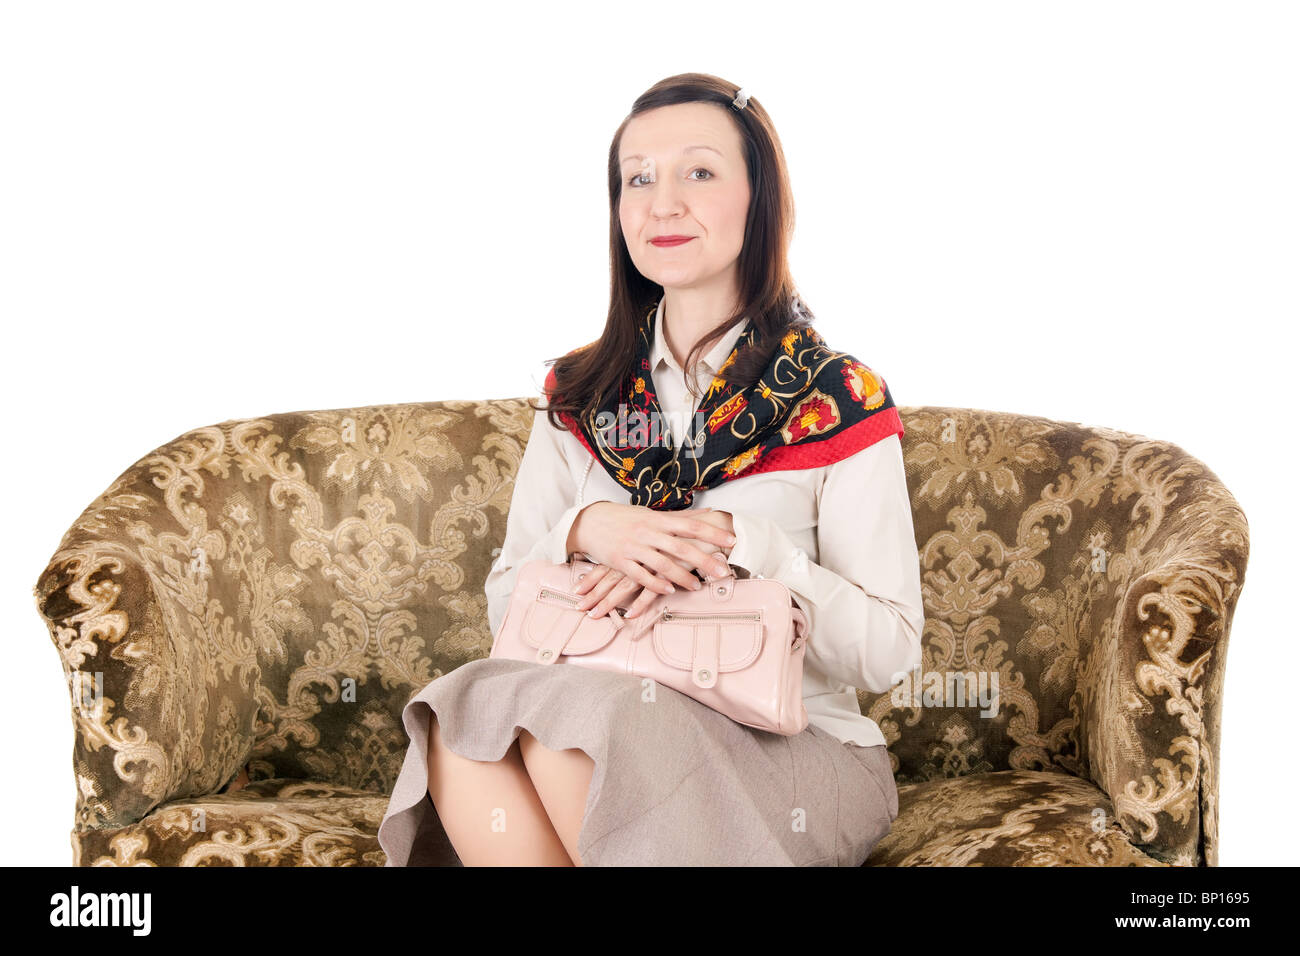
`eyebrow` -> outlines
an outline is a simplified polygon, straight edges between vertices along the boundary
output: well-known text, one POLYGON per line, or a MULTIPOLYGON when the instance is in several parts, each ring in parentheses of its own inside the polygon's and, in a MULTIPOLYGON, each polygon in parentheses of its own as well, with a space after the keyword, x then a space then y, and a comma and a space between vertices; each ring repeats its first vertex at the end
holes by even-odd
MULTIPOLYGON (((724 156, 721 152, 712 146, 704 145, 687 146, 682 152, 689 152, 693 150, 709 150, 715 152, 720 156, 724 156)), ((644 159, 644 154, 631 154, 620 160, 620 165, 630 160, 637 159, 644 159)))

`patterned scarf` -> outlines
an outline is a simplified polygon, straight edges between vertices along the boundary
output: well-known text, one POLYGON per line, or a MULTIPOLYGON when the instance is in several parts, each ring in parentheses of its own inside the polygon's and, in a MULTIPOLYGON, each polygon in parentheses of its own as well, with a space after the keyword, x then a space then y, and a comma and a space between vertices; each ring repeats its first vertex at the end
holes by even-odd
MULTIPOLYGON (((690 508, 694 493, 732 480, 769 471, 810 468, 834 463, 894 434, 904 434, 901 419, 883 379, 851 355, 830 349, 816 330, 808 326, 787 333, 757 383, 740 390, 716 376, 700 400, 681 446, 674 448, 663 433, 665 418, 655 393, 649 365, 658 302, 639 325, 636 352, 619 394, 581 423, 566 412, 558 416, 617 483, 629 489, 630 503, 664 511, 690 508)), ((740 351, 753 343, 757 330, 748 321, 720 371, 731 365, 740 351)), ((556 381, 553 367, 546 376, 545 394, 553 395, 556 381)))

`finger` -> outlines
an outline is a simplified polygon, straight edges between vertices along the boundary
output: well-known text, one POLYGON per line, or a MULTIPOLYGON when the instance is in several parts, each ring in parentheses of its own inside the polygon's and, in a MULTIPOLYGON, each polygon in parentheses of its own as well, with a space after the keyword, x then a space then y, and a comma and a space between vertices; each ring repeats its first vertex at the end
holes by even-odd
POLYGON ((622 605, 627 598, 639 588, 634 583, 625 578, 612 587, 588 612, 589 616, 597 618, 605 615, 612 609, 622 605))
POLYGON ((613 570, 606 565, 602 564, 583 574, 575 590, 579 594, 584 594, 589 590, 597 583, 606 577, 606 575, 613 570))
POLYGON ((692 537, 713 543, 721 547, 729 547, 735 544, 737 539, 733 533, 710 521, 690 516, 684 512, 667 516, 673 524, 672 533, 685 537, 692 537))
POLYGON ((661 552, 650 546, 642 544, 637 546, 634 554, 617 566, 625 572, 628 579, 659 593, 672 593, 674 586, 667 576, 661 576, 655 572, 656 567, 666 563, 671 564, 661 552))
POLYGON ((700 583, 692 572, 692 568, 708 569, 711 574, 727 574, 726 570, 719 570, 711 556, 712 552, 703 551, 687 540, 672 534, 662 534, 654 539, 662 550, 651 565, 664 577, 675 582, 680 587, 687 590, 697 590, 700 583))
POLYGON ((609 570, 606 565, 601 564, 583 573, 580 577, 575 588, 576 593, 582 594, 589 590, 592 586, 605 577, 609 570))
POLYGON ((622 578, 610 575, 606 575, 591 588, 574 606, 581 610, 586 610, 608 594, 622 578))
POLYGON ((710 574, 720 576, 724 576, 730 573, 730 567, 725 559, 724 555, 716 551, 702 549, 684 541, 681 546, 688 552, 685 556, 693 568, 699 569, 702 574, 710 574))
POLYGON ((693 590, 694 578, 689 564, 676 556, 682 541, 671 533, 659 530, 646 529, 636 547, 635 556, 645 572, 652 576, 650 583, 639 579, 644 586, 665 594, 672 593, 673 589, 693 590))
POLYGON ((641 593, 630 607, 626 616, 630 618, 638 617, 649 605, 651 605, 658 595, 654 592, 643 589, 641 593))
POLYGON ((603 579, 592 585, 588 592, 582 595, 576 606, 583 610, 587 609, 609 593, 623 580, 623 575, 617 574, 607 574, 603 579))

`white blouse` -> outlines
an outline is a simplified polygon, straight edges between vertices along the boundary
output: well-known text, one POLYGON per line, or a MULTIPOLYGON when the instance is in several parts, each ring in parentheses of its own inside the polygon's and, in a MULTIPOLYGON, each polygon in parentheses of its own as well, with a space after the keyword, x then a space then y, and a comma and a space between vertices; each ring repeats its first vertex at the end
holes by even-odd
MULTIPOLYGON (((692 506, 730 512, 737 540, 728 558, 729 564, 786 585, 808 617, 811 633, 804 658, 803 699, 811 722, 841 740, 865 746, 887 743, 875 722, 860 713, 856 688, 880 694, 920 666, 923 613, 918 557, 900 440, 895 434, 837 462, 815 468, 761 472, 694 493, 692 506)), ((536 559, 563 564, 571 525, 584 506, 600 500, 628 504, 629 492, 608 475, 572 433, 551 427, 544 410, 536 413, 513 493, 503 547, 485 582, 491 633, 498 635, 519 567, 536 559)), ((675 444, 679 444, 696 405, 683 380, 683 370, 664 343, 660 299, 650 362, 654 386, 675 444)), ((702 357, 697 380, 702 394, 744 329, 741 321, 702 357)))

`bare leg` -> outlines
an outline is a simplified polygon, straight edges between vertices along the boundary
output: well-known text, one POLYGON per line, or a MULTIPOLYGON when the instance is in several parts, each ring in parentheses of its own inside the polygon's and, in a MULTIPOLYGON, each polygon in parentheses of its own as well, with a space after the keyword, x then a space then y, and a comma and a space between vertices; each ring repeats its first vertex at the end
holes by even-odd
POLYGON ((552 824, 574 866, 582 866, 577 844, 595 766, 593 761, 582 749, 574 748, 557 751, 546 748, 529 732, 521 729, 518 745, 526 770, 552 824))
POLYGON ((524 766, 517 740, 501 760, 494 762, 469 760, 446 748, 436 716, 431 713, 428 755, 428 789, 436 811, 458 856, 465 866, 523 865, 572 866, 569 854, 555 830, 524 766))
POLYGON ((247 770, 247 764, 240 769, 236 778, 221 792, 228 793, 235 792, 244 788, 249 784, 250 780, 247 770))

